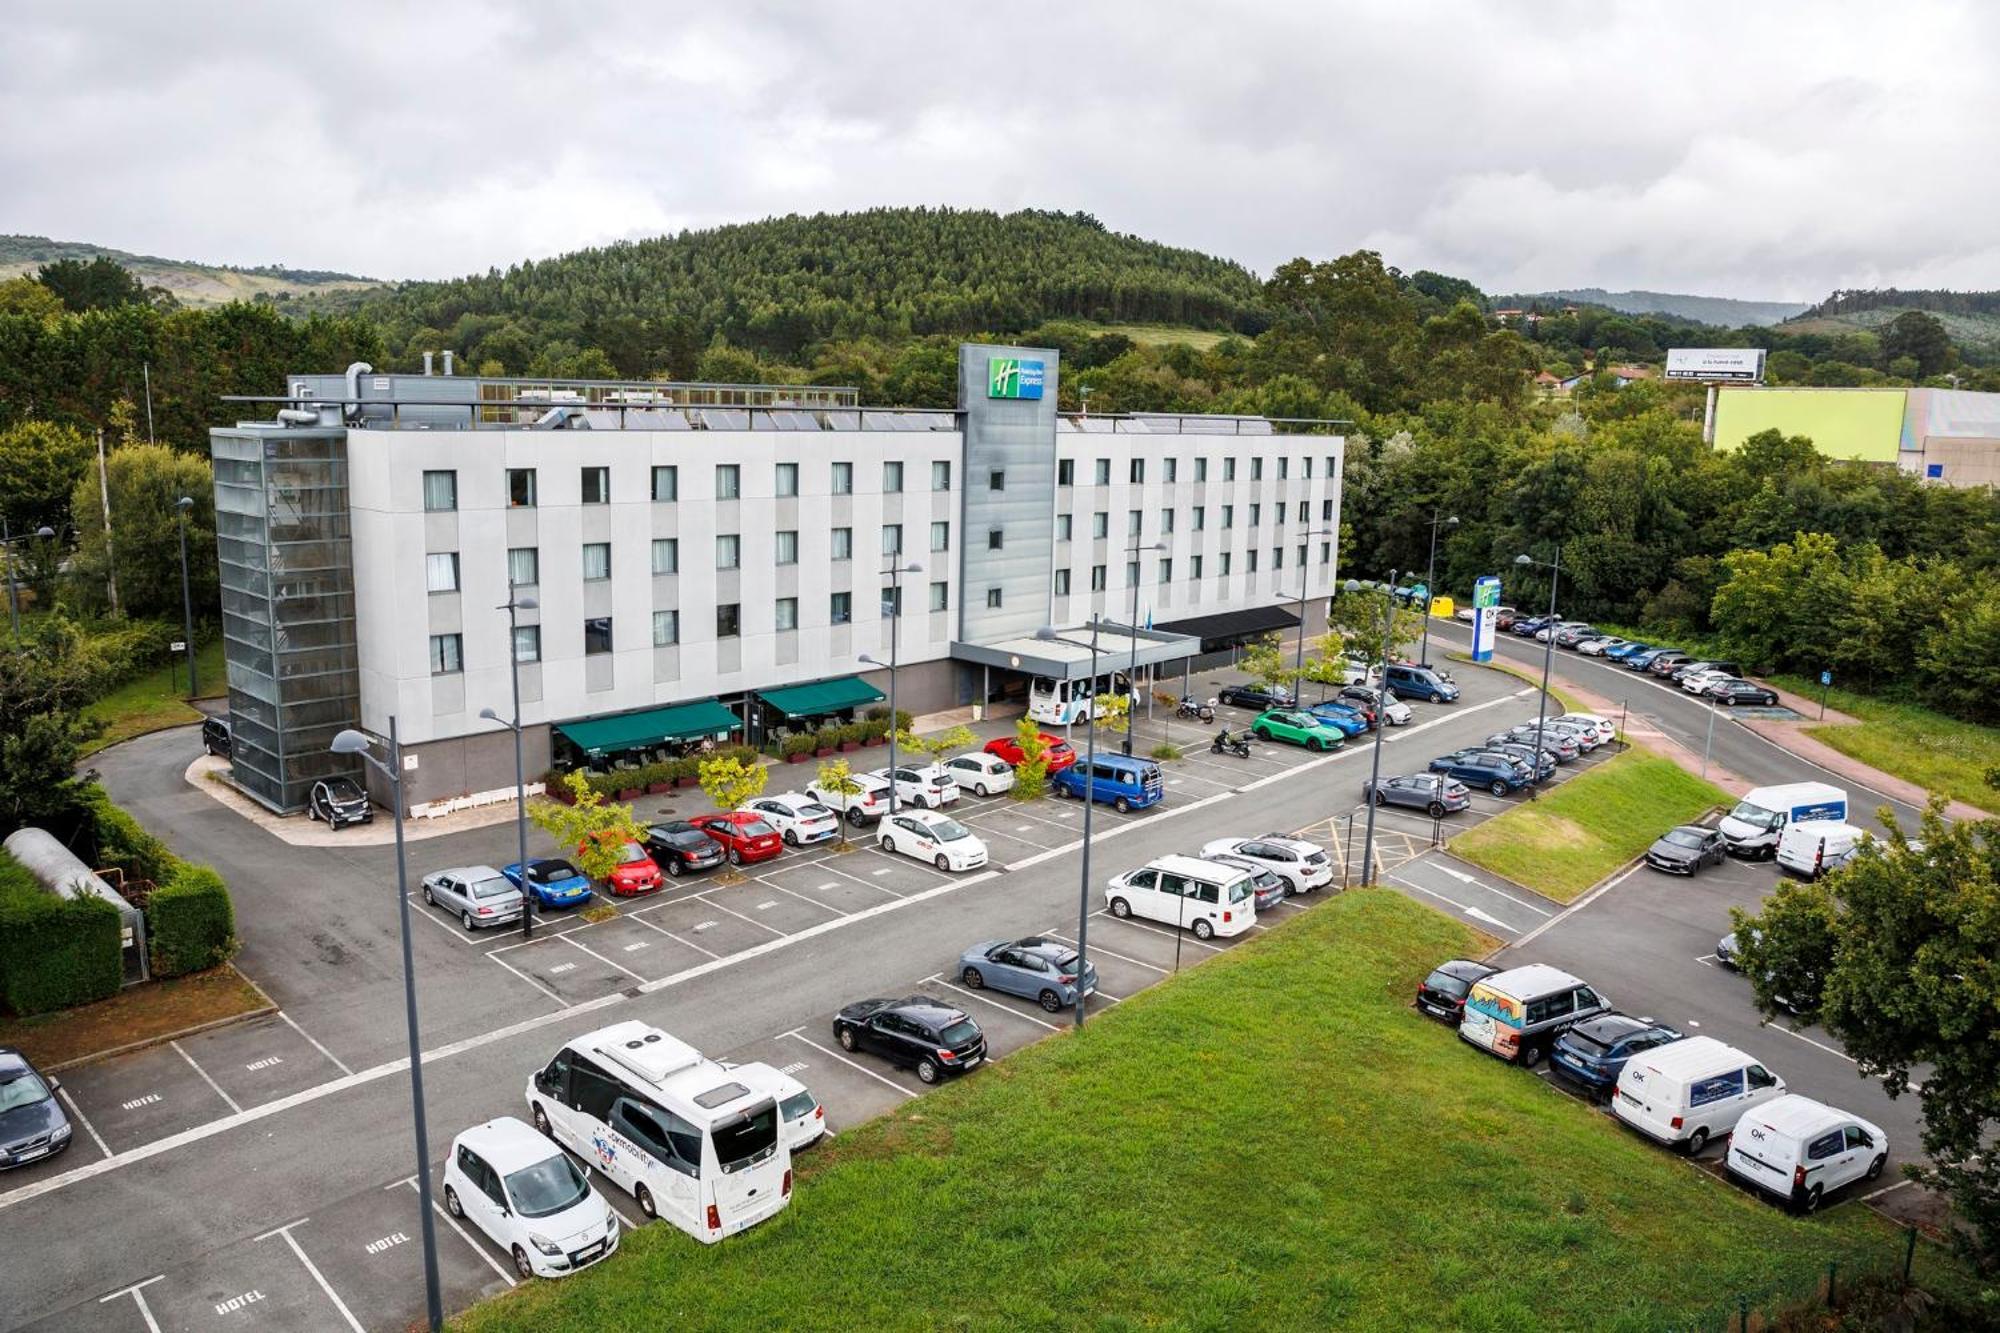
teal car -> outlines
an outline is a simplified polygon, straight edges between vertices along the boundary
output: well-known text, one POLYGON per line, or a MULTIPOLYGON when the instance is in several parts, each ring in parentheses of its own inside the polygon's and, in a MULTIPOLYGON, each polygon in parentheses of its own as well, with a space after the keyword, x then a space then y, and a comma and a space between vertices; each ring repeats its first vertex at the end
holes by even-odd
POLYGON ((1286 741, 1316 751, 1333 751, 1342 747, 1346 739, 1341 730, 1330 721, 1312 713, 1288 710, 1270 710, 1259 715, 1251 726, 1252 733, 1261 739, 1286 741))

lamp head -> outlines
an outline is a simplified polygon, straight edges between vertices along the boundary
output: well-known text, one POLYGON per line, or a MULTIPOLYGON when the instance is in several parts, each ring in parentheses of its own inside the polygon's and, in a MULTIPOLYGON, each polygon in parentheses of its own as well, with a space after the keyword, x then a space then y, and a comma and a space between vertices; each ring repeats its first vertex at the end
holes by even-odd
POLYGON ((1038 641, 1051 642, 1058 641, 1060 637, 1058 630, 1052 626, 1044 625, 1037 629, 1034 636, 1038 641))
POLYGON ((41 539, 53 538, 56 534, 54 529, 49 526, 46 525, 39 527, 35 535, 41 539))
POLYGON ((1451 515, 1445 521, 1446 527, 1457 527, 1460 523, 1460 519, 1455 515, 1451 515))
POLYGON ((1343 590, 1348 593, 1353 594, 1360 592, 1364 585, 1358 580, 1350 578, 1343 583, 1343 590))
POLYGON ((505 722, 491 707, 486 707, 481 709, 478 715, 479 719, 497 722, 505 722))
POLYGON ((1517 566, 1525 568, 1535 563, 1531 557, 1524 553, 1516 556, 1513 563, 1517 566))
POLYGON ((859 663, 866 665, 878 667, 887 668, 888 664, 883 662, 869 654, 862 654, 857 659, 859 663))
POLYGON ((187 496, 183 496, 176 500, 176 508, 184 513, 192 509, 194 505, 193 499, 187 496))
POLYGON ((533 595, 519 596, 513 599, 513 604, 516 610, 533 610, 539 608, 539 602, 533 595))
POLYGON ((333 739, 329 747, 331 753, 345 755, 367 755, 372 748, 369 739, 358 731, 351 729, 343 729, 333 739))

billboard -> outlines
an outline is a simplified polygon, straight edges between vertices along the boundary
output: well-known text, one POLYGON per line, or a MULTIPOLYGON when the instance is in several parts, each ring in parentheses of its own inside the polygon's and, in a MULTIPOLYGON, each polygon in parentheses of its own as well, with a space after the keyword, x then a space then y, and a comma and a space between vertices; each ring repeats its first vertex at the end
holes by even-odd
POLYGON ((1907 390, 1900 388, 1814 388, 1723 386, 1716 393, 1712 443, 1719 452, 1737 449, 1751 436, 1773 428, 1786 436, 1805 436, 1824 458, 1894 464, 1901 450, 1907 390))
POLYGON ((988 398, 1037 400, 1042 399, 1045 375, 1043 361, 1021 358, 995 357, 988 362, 988 398))
POLYGON ((1721 348, 1717 349, 1669 349, 1664 376, 1669 380, 1707 382, 1741 382, 1758 383, 1763 381, 1766 351, 1758 348, 1721 348))
POLYGON ((1492 659, 1497 632, 1497 609, 1500 604, 1501 581, 1495 576, 1484 576, 1475 580, 1473 594, 1472 657, 1475 662, 1487 662, 1492 659))

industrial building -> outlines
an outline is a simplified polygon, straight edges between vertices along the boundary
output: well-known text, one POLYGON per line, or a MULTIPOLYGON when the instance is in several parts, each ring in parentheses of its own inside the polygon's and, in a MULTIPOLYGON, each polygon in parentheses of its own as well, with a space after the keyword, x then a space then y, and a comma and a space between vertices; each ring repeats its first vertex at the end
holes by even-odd
POLYGON ((1843 388, 1769 387, 1731 384, 1716 387, 1709 439, 1719 449, 1734 449, 1755 434, 1771 429, 1812 439, 1819 452, 1830 458, 1893 466, 1927 480, 1957 487, 2000 486, 2000 394, 1929 388, 1843 388))
POLYGON ((211 431, 235 780, 272 809, 298 810, 318 777, 357 771, 327 746, 343 726, 385 735, 395 717, 412 806, 478 798, 513 786, 513 739, 479 711, 509 717, 516 666, 530 779, 554 764, 602 764, 664 741, 703 735, 765 742, 783 728, 868 706, 886 693, 890 641, 895 612, 898 706, 915 713, 1024 698, 1032 677, 1083 678, 1075 651, 1035 638, 1041 626, 1079 626, 1095 613, 1130 626, 1105 638, 1106 664, 1169 671, 1306 617, 1318 629, 1335 580, 1343 447, 1337 424, 1231 416, 1059 414, 1057 352, 971 343, 961 348, 956 410, 874 409, 830 387, 531 381, 452 375, 378 375, 368 366, 288 377, 276 419, 211 431), (536 601, 509 634, 509 596, 536 601))

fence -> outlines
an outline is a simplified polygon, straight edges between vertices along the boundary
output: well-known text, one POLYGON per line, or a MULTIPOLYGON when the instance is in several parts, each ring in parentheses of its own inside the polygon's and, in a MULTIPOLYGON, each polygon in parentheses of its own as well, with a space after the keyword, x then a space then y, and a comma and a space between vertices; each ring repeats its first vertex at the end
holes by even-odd
MULTIPOLYGON (((1728 1293, 1693 1318, 1670 1326, 1678 1333, 1759 1333, 1788 1328, 1818 1328, 1825 1325, 1813 1315, 1851 1309, 1864 1302, 1879 1315, 1888 1314, 1876 1306, 1902 1303, 1912 1290, 1923 1290, 1935 1301, 1951 1302, 1963 1272, 1940 1244, 1923 1240, 1913 1225, 1894 1232, 1883 1230, 1880 1239, 1828 1250, 1775 1275, 1758 1288, 1728 1293)), ((1952 1320, 1934 1303, 1930 1313, 1941 1328, 1951 1326, 1952 1320)), ((1898 1326, 1885 1318, 1882 1327, 1898 1326)))

